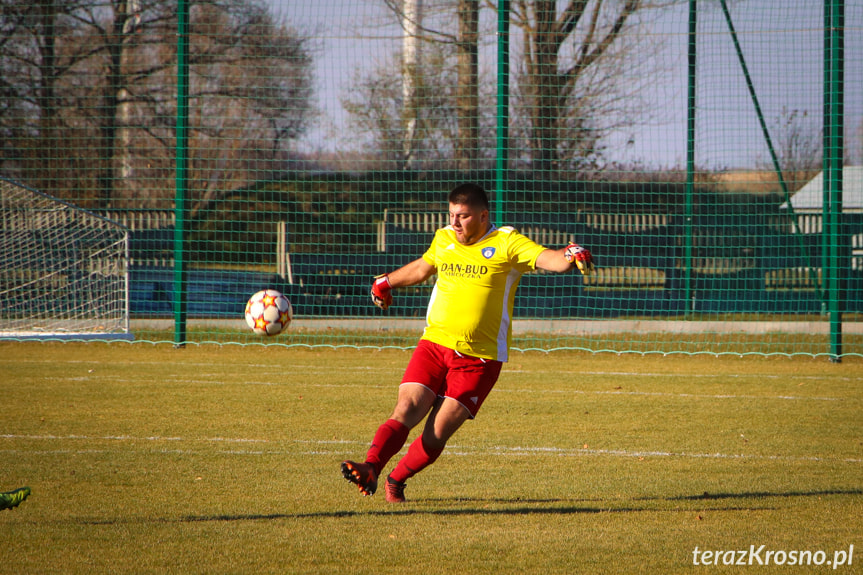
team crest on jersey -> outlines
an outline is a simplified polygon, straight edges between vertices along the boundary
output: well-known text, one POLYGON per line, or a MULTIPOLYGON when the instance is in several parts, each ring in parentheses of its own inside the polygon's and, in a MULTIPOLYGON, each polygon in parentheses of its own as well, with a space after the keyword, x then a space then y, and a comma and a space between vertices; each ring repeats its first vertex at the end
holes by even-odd
POLYGON ((493 247, 485 247, 481 252, 484 258, 489 259, 490 259, 494 256, 496 249, 493 247))

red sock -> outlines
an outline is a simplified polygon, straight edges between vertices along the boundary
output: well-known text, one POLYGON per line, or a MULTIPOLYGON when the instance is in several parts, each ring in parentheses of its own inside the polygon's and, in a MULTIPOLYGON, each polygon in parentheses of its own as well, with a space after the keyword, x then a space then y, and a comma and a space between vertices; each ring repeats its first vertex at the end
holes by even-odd
POLYGON ((408 479, 433 463, 442 453, 443 449, 430 449, 423 443, 422 435, 413 441, 409 448, 407 453, 398 463, 390 476, 393 480, 403 483, 408 479))
POLYGON ((366 456, 366 462, 372 464, 379 475, 386 464, 403 446, 407 439, 410 429, 403 424, 390 418, 379 427, 374 437, 366 456))

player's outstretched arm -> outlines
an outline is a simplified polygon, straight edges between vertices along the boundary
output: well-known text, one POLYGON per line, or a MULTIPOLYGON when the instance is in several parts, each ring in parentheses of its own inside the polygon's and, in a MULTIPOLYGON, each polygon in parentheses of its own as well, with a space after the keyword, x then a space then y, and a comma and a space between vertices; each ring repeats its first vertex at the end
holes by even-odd
POLYGON ((391 287, 395 288, 415 285, 423 282, 436 273, 436 269, 421 257, 388 274, 391 287))
POLYGON ((567 247, 555 250, 551 249, 547 249, 538 256, 536 263, 536 268, 552 272, 565 272, 571 270, 574 266, 585 275, 589 275, 593 270, 593 258, 591 253, 588 249, 571 242, 567 247))
POLYGON ((423 282, 434 274, 437 269, 422 258, 418 259, 392 272, 377 277, 372 285, 371 296, 373 303, 382 309, 387 309, 392 303, 392 288, 403 287, 417 284, 423 282))

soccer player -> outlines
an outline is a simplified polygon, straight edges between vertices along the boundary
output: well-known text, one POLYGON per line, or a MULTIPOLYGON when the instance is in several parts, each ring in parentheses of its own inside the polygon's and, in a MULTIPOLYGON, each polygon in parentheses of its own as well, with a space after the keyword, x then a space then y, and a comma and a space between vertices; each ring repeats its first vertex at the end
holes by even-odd
POLYGON ((357 485, 362 494, 368 496, 376 492, 379 476, 390 459, 399 452, 407 440, 410 430, 428 416, 422 432, 386 479, 385 496, 388 503, 404 502, 405 481, 436 460, 450 438, 466 420, 473 419, 497 380, 503 363, 507 361, 511 335, 511 320, 516 289, 523 273, 536 268, 553 272, 566 272, 576 267, 586 275, 594 268, 589 250, 574 244, 557 250, 547 249, 509 227, 496 228, 490 221, 488 196, 482 187, 467 183, 454 188, 449 195, 449 225, 437 231, 430 246, 423 256, 394 271, 376 278, 371 289, 373 303, 385 310, 392 304, 392 289, 419 284, 437 273, 437 278, 428 306, 426 327, 404 373, 393 412, 375 433, 364 462, 344 461, 341 465, 343 477, 357 485))
POLYGON ((15 508, 29 496, 31 492, 30 487, 22 487, 12 491, 0 493, 0 510, 15 508))

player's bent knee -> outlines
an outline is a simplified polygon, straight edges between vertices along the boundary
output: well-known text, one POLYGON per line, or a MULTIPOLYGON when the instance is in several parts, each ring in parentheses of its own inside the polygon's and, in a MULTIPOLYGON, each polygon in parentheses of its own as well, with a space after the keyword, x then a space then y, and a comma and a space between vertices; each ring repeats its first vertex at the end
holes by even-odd
POLYGON ((442 449, 463 423, 472 417, 470 411, 459 402, 450 398, 445 398, 432 413, 427 421, 423 434, 424 439, 430 446, 442 449))

